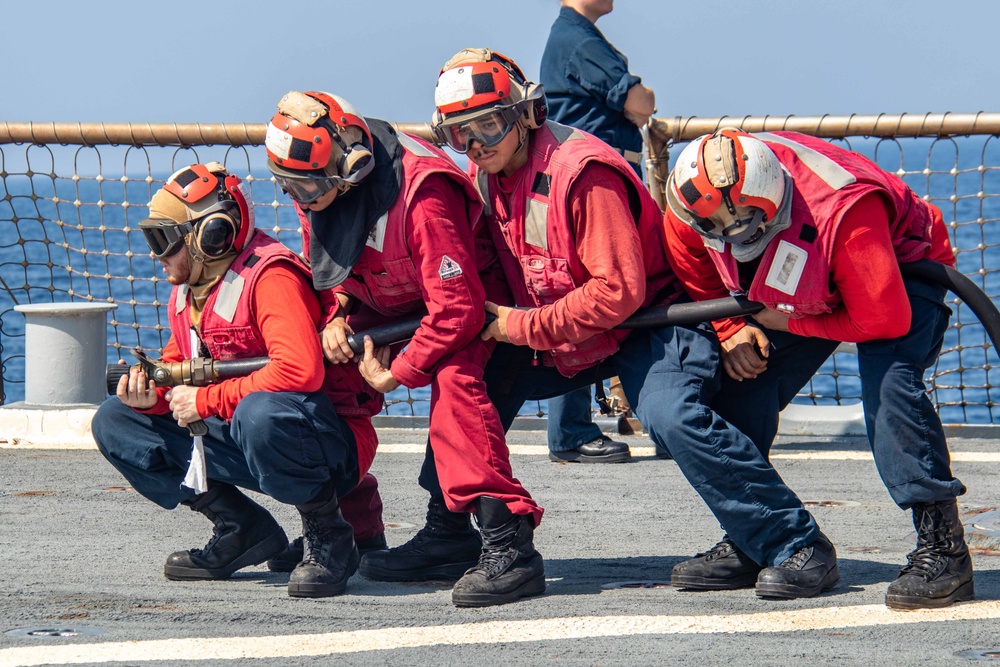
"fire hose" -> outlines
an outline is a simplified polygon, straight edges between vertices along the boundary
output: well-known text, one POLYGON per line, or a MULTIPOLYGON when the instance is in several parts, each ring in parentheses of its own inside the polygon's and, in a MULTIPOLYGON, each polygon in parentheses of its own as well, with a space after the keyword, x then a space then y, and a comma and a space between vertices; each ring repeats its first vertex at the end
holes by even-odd
MULTIPOLYGON (((225 361, 201 358, 169 363, 152 360, 140 350, 132 348, 131 352, 139 362, 137 366, 161 388, 179 385, 204 386, 230 378, 244 376, 262 368, 269 362, 268 356, 225 361)), ((640 329, 688 325, 733 317, 751 315, 763 309, 764 305, 740 295, 696 302, 680 303, 641 309, 616 327, 620 329, 640 329)), ((902 276, 945 286, 968 305, 983 326, 995 349, 1000 349, 1000 312, 990 299, 975 283, 955 269, 930 259, 900 265, 902 276)), ((348 336, 347 342, 355 354, 363 354, 365 336, 370 337, 376 348, 409 340, 419 327, 422 314, 374 328, 348 336)), ((105 372, 108 394, 116 393, 119 379, 129 373, 130 367, 122 364, 109 364, 105 372)), ((193 428, 204 428, 201 434, 208 432, 202 421, 187 425, 194 435, 198 434, 193 428)), ((487 324, 496 317, 487 314, 487 324)))

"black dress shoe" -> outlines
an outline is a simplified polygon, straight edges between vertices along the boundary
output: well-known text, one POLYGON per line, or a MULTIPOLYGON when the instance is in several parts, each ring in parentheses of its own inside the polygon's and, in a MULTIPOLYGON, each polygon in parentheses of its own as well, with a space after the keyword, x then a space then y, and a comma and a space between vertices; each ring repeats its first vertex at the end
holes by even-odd
POLYGON ((671 576, 671 586, 693 590, 729 590, 753 587, 762 568, 745 554, 727 536, 710 550, 674 566, 671 576))
POLYGON ((628 445, 623 442, 615 441, 603 434, 600 438, 582 445, 575 449, 566 451, 550 451, 549 456, 550 460, 557 462, 602 463, 621 463, 631 460, 631 455, 628 445))
POLYGON ((763 597, 791 599, 816 596, 823 591, 836 585, 839 579, 835 547, 822 533, 819 538, 809 546, 801 548, 790 557, 777 566, 764 569, 759 574, 756 586, 756 596, 763 597))

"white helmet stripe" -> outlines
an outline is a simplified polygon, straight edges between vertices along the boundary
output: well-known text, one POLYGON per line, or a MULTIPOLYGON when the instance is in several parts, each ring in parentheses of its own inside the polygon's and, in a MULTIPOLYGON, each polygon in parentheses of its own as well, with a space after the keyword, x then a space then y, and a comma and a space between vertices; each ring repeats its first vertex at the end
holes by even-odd
POLYGON ((756 138, 748 136, 739 136, 739 143, 742 148, 743 155, 737 155, 736 160, 742 160, 745 154, 747 167, 745 173, 742 186, 740 191, 743 195, 767 199, 774 202, 776 208, 780 207, 784 182, 784 178, 780 163, 772 157, 773 153, 764 143, 756 138))
POLYGON ((435 91, 435 106, 440 107, 471 98, 475 92, 472 76, 472 67, 460 67, 444 71, 438 79, 435 91))

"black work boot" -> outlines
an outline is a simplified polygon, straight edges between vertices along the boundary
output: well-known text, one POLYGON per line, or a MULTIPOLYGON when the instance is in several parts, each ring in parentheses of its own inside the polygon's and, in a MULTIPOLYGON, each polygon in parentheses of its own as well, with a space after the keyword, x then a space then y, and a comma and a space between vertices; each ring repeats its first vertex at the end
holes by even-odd
MULTIPOLYGON (((291 572, 303 560, 304 550, 303 537, 299 536, 289 543, 281 553, 267 561, 268 569, 275 572, 291 572)), ((388 548, 384 533, 379 533, 369 538, 356 542, 359 555, 363 557, 367 553, 388 548)))
POLYGON ((172 580, 209 580, 226 579, 239 569, 260 563, 282 551, 288 543, 284 531, 267 510, 251 500, 232 485, 211 481, 209 490, 181 503, 204 515, 214 523, 214 535, 204 548, 176 552, 168 556, 164 568, 166 578, 172 580))
POLYGON ((531 515, 513 515, 503 501, 482 495, 476 502, 476 515, 483 541, 482 551, 478 563, 466 573, 455 585, 452 592, 453 604, 459 607, 484 607, 512 602, 520 598, 541 594, 545 589, 543 559, 533 546, 533 521, 531 515))
POLYGON ((918 504, 912 508, 913 522, 917 532, 917 548, 907 555, 908 562, 888 588, 885 601, 888 607, 896 609, 911 609, 944 607, 956 602, 974 599, 973 568, 968 548, 964 538, 964 530, 958 514, 957 500, 952 500, 918 504))
POLYGON ((391 549, 370 552, 363 557, 359 572, 367 579, 381 581, 455 581, 477 562, 482 549, 482 543, 478 534, 471 527, 468 514, 448 512, 442 498, 432 496, 429 500, 425 526, 405 544, 391 549))
POLYGON ((801 548, 779 565, 762 569, 757 579, 756 592, 757 597, 765 597, 790 599, 816 596, 821 592, 834 586, 839 580, 836 552, 831 542, 821 533, 819 538, 809 546, 801 548))
POLYGON ((295 507, 301 515, 304 541, 304 552, 302 560, 291 573, 288 584, 288 594, 292 597, 327 597, 339 595, 345 592, 348 580, 357 570, 360 558, 353 536, 353 527, 342 517, 337 497, 332 484, 328 484, 313 500, 295 507))
POLYGON ((593 441, 585 443, 573 450, 561 451, 550 451, 549 456, 550 460, 556 462, 603 463, 621 463, 628 462, 631 458, 630 448, 627 443, 613 440, 603 434, 593 441))
POLYGON ((762 568, 745 554, 731 541, 727 535, 717 544, 706 552, 700 553, 693 558, 682 562, 674 566, 671 576, 671 585, 675 587, 696 590, 729 590, 753 587, 762 568))

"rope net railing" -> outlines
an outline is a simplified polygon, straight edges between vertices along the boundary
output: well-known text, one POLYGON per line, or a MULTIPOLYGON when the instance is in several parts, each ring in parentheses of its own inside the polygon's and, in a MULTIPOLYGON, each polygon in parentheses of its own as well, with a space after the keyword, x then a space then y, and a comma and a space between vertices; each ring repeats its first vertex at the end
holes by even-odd
MULTIPOLYGON (((109 316, 107 359, 131 361, 130 346, 158 353, 169 337, 165 306, 171 288, 152 258, 137 224, 147 216, 146 203, 174 170, 195 162, 220 161, 248 183, 258 225, 297 252, 301 249, 299 224, 290 201, 280 191, 264 164, 264 124, 140 124, 0 123, 0 402, 9 403, 24 399, 24 320, 16 304, 64 302, 107 302, 119 305, 109 316)), ((958 266, 996 302, 1000 295, 1000 113, 910 115, 654 119, 650 126, 648 171, 654 196, 682 143, 722 126, 742 127, 751 131, 787 129, 818 135, 872 158, 942 209, 957 252, 958 266)), ((933 398, 946 423, 995 423, 992 376, 996 355, 982 327, 964 303, 952 298, 953 316, 942 353, 927 377, 933 398)), ((859 401, 860 386, 855 355, 837 353, 795 402, 838 404, 859 401)), ((430 392, 400 390, 388 395, 385 413, 394 416, 426 415, 430 392)), ((399 124, 401 130, 430 138, 427 124, 399 124)), ((543 415, 545 406, 532 404, 524 413, 543 415)))

